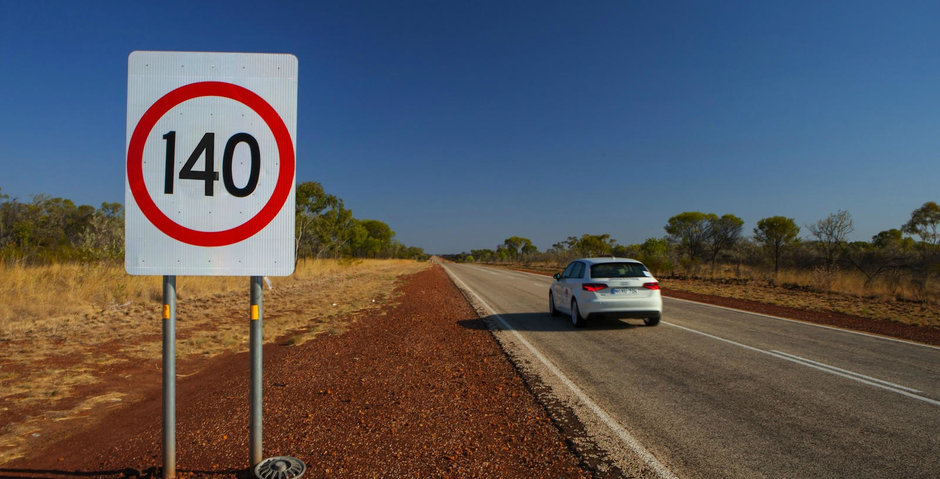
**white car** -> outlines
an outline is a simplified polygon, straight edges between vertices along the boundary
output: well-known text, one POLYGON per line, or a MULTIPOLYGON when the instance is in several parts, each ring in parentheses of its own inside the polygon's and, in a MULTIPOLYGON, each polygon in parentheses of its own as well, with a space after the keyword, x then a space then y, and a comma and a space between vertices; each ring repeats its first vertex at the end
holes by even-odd
POLYGON ((662 299, 659 283, 642 263, 634 259, 609 257, 607 258, 585 258, 572 261, 562 273, 554 275, 555 280, 551 286, 549 293, 549 310, 552 315, 569 314, 573 326, 582 327, 588 319, 595 317, 628 318, 643 318, 646 325, 653 326, 659 323, 662 315, 662 299))

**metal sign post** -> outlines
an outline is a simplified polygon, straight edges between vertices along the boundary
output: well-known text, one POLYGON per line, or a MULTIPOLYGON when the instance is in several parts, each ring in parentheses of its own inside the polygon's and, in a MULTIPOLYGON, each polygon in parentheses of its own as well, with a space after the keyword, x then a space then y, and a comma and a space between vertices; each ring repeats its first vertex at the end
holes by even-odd
POLYGON ((250 332, 249 336, 250 350, 250 463, 253 470, 262 460, 262 348, 263 344, 262 323, 262 276, 251 276, 250 281, 250 332))
POLYGON ((163 432, 163 460, 164 468, 163 477, 167 479, 174 479, 176 475, 176 446, 175 429, 176 425, 175 404, 175 331, 176 309, 176 277, 172 275, 163 276, 163 355, 162 359, 163 375, 163 432))

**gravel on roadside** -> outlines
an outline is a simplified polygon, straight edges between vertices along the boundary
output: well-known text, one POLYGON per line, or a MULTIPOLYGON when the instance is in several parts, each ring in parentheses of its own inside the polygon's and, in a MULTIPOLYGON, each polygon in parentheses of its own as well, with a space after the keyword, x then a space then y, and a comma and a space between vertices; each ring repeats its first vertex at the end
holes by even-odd
MULTIPOLYGON (((309 469, 304 477, 565 477, 591 477, 519 375, 485 326, 438 265, 399 281, 400 303, 359 313, 345 334, 324 334, 298 346, 277 343, 264 346, 264 456, 291 455, 304 461, 309 469)), ((179 477, 248 477, 248 356, 244 353, 220 355, 198 373, 177 380, 177 469, 179 477)), ((137 385, 146 391, 145 400, 109 412, 99 423, 1 467, 0 474, 22 477, 109 477, 158 476, 162 472, 160 383, 137 385)))

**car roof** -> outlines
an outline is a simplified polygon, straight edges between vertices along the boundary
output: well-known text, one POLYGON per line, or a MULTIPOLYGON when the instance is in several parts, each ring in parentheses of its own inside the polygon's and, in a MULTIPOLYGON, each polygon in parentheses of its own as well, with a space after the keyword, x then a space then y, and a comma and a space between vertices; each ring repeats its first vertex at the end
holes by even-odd
POLYGON ((596 264, 608 263, 631 262, 643 264, 641 261, 629 258, 615 257, 593 257, 591 258, 581 258, 574 261, 581 261, 587 263, 591 265, 596 264))

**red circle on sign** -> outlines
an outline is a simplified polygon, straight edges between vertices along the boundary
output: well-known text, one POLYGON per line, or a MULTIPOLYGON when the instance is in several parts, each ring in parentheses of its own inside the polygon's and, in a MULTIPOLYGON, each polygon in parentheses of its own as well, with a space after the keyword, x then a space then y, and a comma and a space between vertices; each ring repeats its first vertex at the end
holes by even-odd
POLYGON ((290 132, 274 108, 255 93, 245 88, 231 83, 207 81, 189 84, 173 90, 156 101, 143 115, 135 128, 128 145, 127 168, 129 187, 138 206, 147 219, 162 232, 179 241, 196 246, 211 247, 230 245, 245 240, 260 231, 276 217, 292 191, 295 166, 295 156, 290 132), (199 231, 178 224, 163 213, 150 196, 144 181, 142 168, 143 154, 145 143, 156 123, 172 108, 188 100, 208 96, 223 97, 242 103, 257 113, 269 127, 275 139, 280 159, 279 173, 272 196, 257 214, 241 225, 223 231, 199 231))

